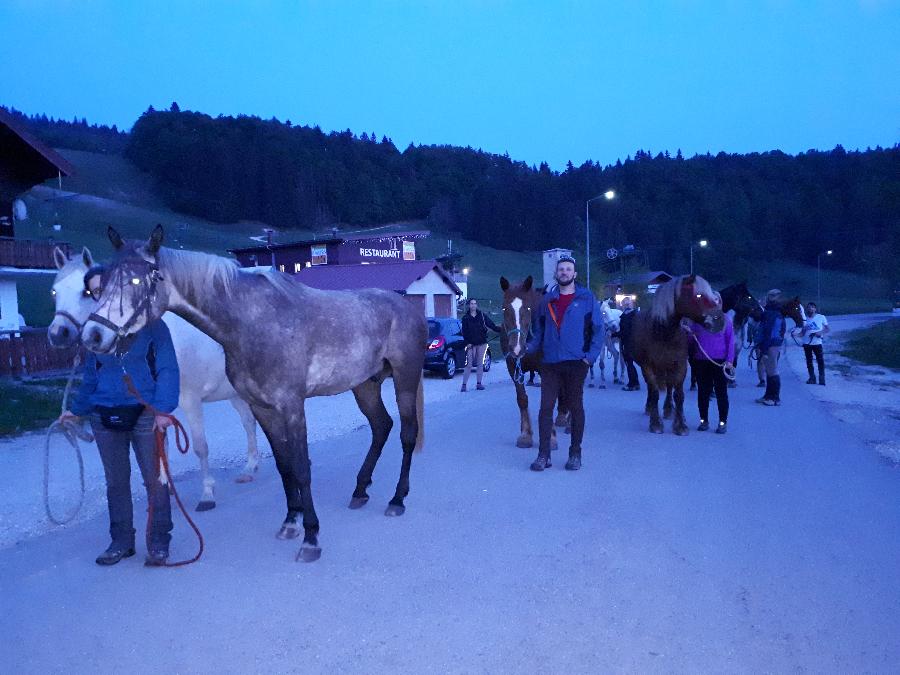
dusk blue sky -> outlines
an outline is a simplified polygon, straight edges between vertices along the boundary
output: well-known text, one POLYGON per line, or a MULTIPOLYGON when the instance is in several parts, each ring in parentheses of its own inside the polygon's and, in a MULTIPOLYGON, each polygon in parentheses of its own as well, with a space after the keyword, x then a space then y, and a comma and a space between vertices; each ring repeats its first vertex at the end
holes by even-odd
POLYGON ((321 126, 325 131, 346 129, 390 136, 401 150, 409 143, 469 145, 534 163, 546 160, 556 170, 591 159, 607 164, 642 149, 686 153, 781 150, 794 153, 812 148, 887 146, 900 142, 900 2, 859 1, 637 2, 266 2, 262 3, 3 0, 0 4, 0 103, 28 112, 130 126, 147 106, 166 107, 174 100, 184 108, 215 114, 250 114, 321 126))

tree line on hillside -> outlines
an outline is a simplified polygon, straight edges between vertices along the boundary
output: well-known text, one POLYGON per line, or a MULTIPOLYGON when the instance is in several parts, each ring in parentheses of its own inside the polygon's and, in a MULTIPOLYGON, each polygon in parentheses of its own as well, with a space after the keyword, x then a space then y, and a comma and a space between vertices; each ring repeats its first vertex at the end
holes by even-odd
POLYGON ((13 108, 3 107, 18 123, 36 137, 53 148, 62 148, 110 154, 122 154, 128 144, 128 134, 118 129, 116 125, 111 126, 95 124, 89 124, 86 118, 73 118, 71 121, 49 117, 45 114, 28 115, 13 108))
POLYGON ((411 145, 401 152, 389 138, 372 133, 324 132, 319 128, 247 116, 228 117, 181 111, 175 103, 168 111, 146 110, 127 137, 126 157, 153 176, 173 209, 220 222, 254 218, 280 228, 300 227, 324 230, 336 224, 361 226, 399 220, 426 218, 430 227, 500 249, 533 250, 561 246, 584 251, 586 200, 613 188, 617 198, 591 202, 591 237, 594 259, 603 258, 606 247, 636 246, 651 268, 679 272, 687 269, 690 243, 706 238, 711 244, 704 253, 704 269, 719 278, 733 278, 758 260, 787 259, 815 265, 817 254, 835 248, 828 265, 900 281, 900 146, 847 152, 841 147, 791 156, 781 152, 684 156, 638 150, 634 155, 607 167, 591 161, 559 172, 469 147, 411 145))

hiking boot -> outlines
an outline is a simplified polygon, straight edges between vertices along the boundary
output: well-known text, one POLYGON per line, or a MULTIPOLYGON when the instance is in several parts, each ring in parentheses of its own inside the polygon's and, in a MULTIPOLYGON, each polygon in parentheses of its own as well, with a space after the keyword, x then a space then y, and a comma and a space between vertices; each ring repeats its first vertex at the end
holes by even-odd
POLYGON ((806 384, 810 384, 814 385, 817 384, 816 378, 814 376, 810 376, 806 382, 806 384))
POLYGON ((532 471, 540 472, 547 468, 551 468, 552 465, 549 453, 545 455, 539 453, 535 461, 529 466, 532 471))
POLYGON ((106 550, 95 559, 96 564, 104 566, 108 566, 116 564, 123 559, 135 555, 135 550, 133 546, 130 547, 114 543, 112 543, 106 550))
POLYGON ((467 392, 467 386, 466 384, 462 384, 460 390, 461 394, 463 392, 467 392))
POLYGON ((582 465, 581 457, 580 453, 570 453, 567 461, 565 465, 565 469, 571 471, 576 471, 580 469, 582 465))
POLYGON ((483 384, 479 383, 476 387, 476 390, 482 391, 485 390, 485 386, 483 384))
POLYGON ((719 422, 718 426, 716 429, 715 433, 718 434, 726 434, 727 432, 727 423, 725 422, 719 422))
POLYGON ((636 391, 640 390, 640 386, 638 385, 628 385, 621 388, 625 391, 636 391))
POLYGON ((164 566, 168 558, 169 553, 168 551, 168 547, 160 545, 154 545, 150 547, 145 559, 145 566, 164 566))
POLYGON ((705 431, 709 429, 709 425, 707 421, 702 419, 697 429, 697 431, 705 431))

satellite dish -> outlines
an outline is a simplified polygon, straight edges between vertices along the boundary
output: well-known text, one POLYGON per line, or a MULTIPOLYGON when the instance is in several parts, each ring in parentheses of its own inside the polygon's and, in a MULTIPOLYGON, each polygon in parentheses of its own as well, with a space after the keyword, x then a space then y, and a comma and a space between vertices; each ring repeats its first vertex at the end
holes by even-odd
POLYGON ((609 260, 613 260, 617 258, 619 254, 618 250, 615 248, 610 248, 606 251, 606 255, 609 260))
POLYGON ((28 212, 27 207, 24 201, 20 199, 16 199, 13 203, 13 217, 14 221, 23 221, 27 220, 28 216, 28 212))

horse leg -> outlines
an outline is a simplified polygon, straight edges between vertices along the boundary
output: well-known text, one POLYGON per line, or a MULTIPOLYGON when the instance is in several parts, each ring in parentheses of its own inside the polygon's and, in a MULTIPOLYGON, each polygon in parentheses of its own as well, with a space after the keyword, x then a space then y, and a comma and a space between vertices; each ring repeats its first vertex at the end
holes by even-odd
POLYGON ((369 499, 367 488, 372 482, 372 474, 393 426, 393 422, 384 405, 381 395, 381 381, 367 380, 353 389, 353 393, 357 404, 369 423, 372 434, 371 444, 365 459, 358 473, 356 486, 349 505, 350 509, 358 509, 365 505, 369 499))
POLYGON ((620 376, 620 375, 624 373, 624 369, 621 365, 621 356, 620 349, 613 344, 612 349, 614 368, 614 384, 624 384, 620 376))
POLYGON ((647 400, 646 409, 650 416, 650 421, 649 430, 653 433, 663 434, 663 425, 659 415, 659 383, 655 372, 649 369, 642 369, 647 387, 647 400))
POLYGON ((319 521, 314 507, 311 488, 311 464, 309 459, 304 400, 300 399, 294 413, 288 418, 286 426, 289 442, 287 458, 290 463, 294 479, 299 489, 304 537, 296 557, 296 561, 311 562, 318 560, 321 555, 321 548, 318 543, 319 521))
POLYGON ((672 386, 667 380, 666 385, 666 396, 663 407, 663 419, 669 419, 672 417, 673 407, 673 391, 672 386))
POLYGON ((271 446, 277 469, 281 477, 286 498, 287 506, 287 514, 276 536, 279 539, 293 539, 299 536, 299 529, 296 517, 304 511, 297 482, 291 461, 287 428, 284 419, 273 409, 251 405, 252 412, 259 423, 271 446))
POLYGON ((597 387, 601 389, 606 389, 605 370, 605 350, 601 350, 601 353, 599 357, 598 362, 600 370, 600 383, 597 387))
POLYGON ((688 435, 689 431, 684 416, 684 401, 685 397, 683 384, 685 373, 685 367, 681 367, 681 372, 675 374, 674 389, 675 417, 673 424, 673 432, 677 435, 683 436, 688 435))
POLYGON ((247 461, 243 470, 234 481, 238 483, 245 483, 253 481, 254 475, 258 469, 259 455, 256 434, 256 420, 249 405, 240 397, 236 396, 230 399, 231 404, 239 414, 241 421, 247 437, 247 461))
POLYGON ((180 403, 190 426, 192 445, 200 463, 200 470, 203 486, 203 492, 195 511, 206 511, 215 508, 216 504, 214 492, 215 484, 214 478, 210 475, 208 457, 209 452, 207 440, 205 436, 204 420, 202 404, 198 397, 191 394, 183 395, 180 403))
POLYGON ((401 516, 405 511, 404 500, 409 492, 409 477, 413 452, 416 446, 416 441, 419 430, 419 421, 417 397, 422 375, 420 362, 415 369, 400 369, 394 367, 394 380, 397 404, 401 422, 400 437, 403 454, 401 470, 394 497, 390 501, 385 513, 386 516, 401 516))
POLYGON ((520 412, 520 434, 516 442, 516 446, 520 448, 529 448, 533 447, 533 431, 530 418, 529 403, 525 385, 515 382, 517 402, 520 412))

